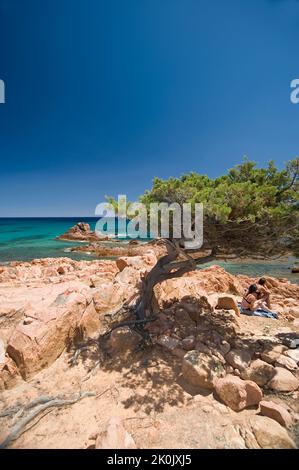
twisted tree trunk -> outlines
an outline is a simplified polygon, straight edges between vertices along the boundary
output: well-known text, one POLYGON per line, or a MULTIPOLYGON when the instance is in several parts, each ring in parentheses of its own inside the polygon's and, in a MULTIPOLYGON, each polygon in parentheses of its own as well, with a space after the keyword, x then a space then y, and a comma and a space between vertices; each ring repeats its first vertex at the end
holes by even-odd
POLYGON ((211 250, 211 253, 207 256, 197 258, 193 258, 188 255, 187 251, 182 249, 177 241, 165 239, 164 242, 166 244, 167 254, 159 259, 156 264, 146 276, 143 281, 139 298, 134 307, 122 307, 116 315, 125 313, 128 314, 129 309, 130 317, 123 321, 117 321, 111 326, 107 332, 99 336, 97 340, 91 339, 84 343, 78 344, 75 353, 70 361, 73 365, 76 361, 78 356, 84 351, 95 345, 99 348, 115 329, 127 326, 139 332, 147 340, 149 336, 144 327, 146 323, 157 320, 153 314, 153 310, 152 306, 154 294, 154 287, 158 284, 168 279, 177 278, 195 269, 198 264, 203 264, 214 260, 216 256, 216 249, 211 250), (180 256, 184 256, 185 260, 177 261, 180 256), (132 314, 136 318, 132 320, 132 314))
POLYGON ((154 292, 154 287, 158 284, 168 279, 177 278, 195 269, 198 264, 203 264, 211 261, 215 259, 216 250, 212 250, 210 255, 195 259, 188 255, 187 252, 180 248, 178 242, 174 241, 165 240, 167 250, 167 254, 159 259, 156 264, 146 276, 143 282, 140 297, 135 307, 133 312, 137 319, 137 320, 141 321, 151 316, 152 312, 152 304, 154 292), (180 261, 176 261, 181 254, 187 259, 180 261))

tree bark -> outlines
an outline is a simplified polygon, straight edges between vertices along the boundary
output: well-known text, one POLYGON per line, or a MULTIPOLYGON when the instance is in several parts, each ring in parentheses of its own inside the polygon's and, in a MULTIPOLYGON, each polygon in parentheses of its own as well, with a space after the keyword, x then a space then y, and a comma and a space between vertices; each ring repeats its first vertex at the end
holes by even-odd
POLYGON ((144 320, 152 315, 152 303, 154 292, 154 287, 158 284, 168 279, 177 278, 195 269, 198 264, 203 264, 211 261, 215 259, 215 250, 212 250, 210 255, 203 257, 194 259, 188 255, 181 249, 176 241, 172 241, 166 240, 167 255, 160 258, 156 264, 146 276, 143 282, 140 297, 135 307, 133 312, 137 320, 144 320), (176 261, 180 255, 184 255, 187 259, 180 261, 176 261))

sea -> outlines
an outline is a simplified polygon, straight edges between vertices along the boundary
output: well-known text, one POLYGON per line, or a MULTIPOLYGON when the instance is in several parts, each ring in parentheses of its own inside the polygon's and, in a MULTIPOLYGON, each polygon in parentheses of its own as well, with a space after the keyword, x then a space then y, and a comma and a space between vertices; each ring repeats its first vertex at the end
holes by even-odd
MULTIPOLYGON (((78 246, 78 242, 56 241, 56 237, 64 233, 78 222, 87 222, 94 231, 98 218, 90 217, 72 217, 64 218, 60 217, 58 218, 0 218, 0 264, 7 264, 12 261, 28 261, 38 258, 44 258, 69 257, 75 260, 91 260, 95 257, 86 253, 77 253, 68 251, 70 247, 78 246)), ((227 271, 233 274, 242 274, 254 277, 259 276, 267 275, 279 278, 288 278, 291 282, 299 284, 299 274, 295 274, 291 273, 291 268, 295 260, 294 258, 289 258, 282 261, 232 261, 226 262, 217 260, 217 264, 224 267, 227 271)), ((205 265, 201 265, 199 269, 216 263, 214 262, 205 265)), ((113 241, 110 242, 113 246, 113 241)))

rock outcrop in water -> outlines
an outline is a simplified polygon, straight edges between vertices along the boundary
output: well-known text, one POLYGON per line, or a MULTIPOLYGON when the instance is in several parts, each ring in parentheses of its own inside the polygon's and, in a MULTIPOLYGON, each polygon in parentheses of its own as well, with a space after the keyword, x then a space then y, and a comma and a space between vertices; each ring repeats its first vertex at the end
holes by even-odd
POLYGON ((110 240, 99 240, 101 241, 91 243, 87 245, 76 246, 69 249, 70 252, 85 253, 95 256, 99 258, 111 258, 124 257, 141 256, 146 253, 150 250, 154 251, 158 258, 166 253, 164 246, 159 244, 155 241, 147 242, 141 242, 136 240, 132 240, 129 242, 118 239, 113 240, 109 239, 110 240))
POLYGON ((243 294, 245 288, 256 280, 245 276, 233 276, 218 265, 192 272, 180 278, 168 280, 155 288, 154 308, 157 318, 146 326, 152 345, 145 346, 140 335, 126 326, 115 330, 107 340, 103 360, 96 343, 70 362, 76 342, 94 338, 108 330, 123 304, 132 305, 139 295, 143 277, 157 261, 157 253, 147 248, 142 256, 122 257, 114 261, 74 261, 67 258, 34 260, 30 262, 15 262, 0 268, 0 386, 1 393, 0 422, 6 438, 15 415, 12 409, 20 403, 24 406, 41 396, 73 396, 75 391, 93 391, 96 397, 85 398, 78 403, 42 418, 38 424, 11 443, 12 447, 104 447, 115 439, 123 445, 128 436, 133 447, 261 448, 295 448, 298 443, 299 356, 285 345, 285 339, 299 336, 299 286, 282 279, 266 278, 272 294, 272 307, 280 313, 278 320, 236 315, 236 304, 243 294), (110 417, 115 415, 119 426, 107 426, 110 417), (41 442, 39 434, 47 435, 41 442), (141 432, 140 420, 145 428, 141 432))
POLYGON ((72 227, 63 234, 57 237, 58 241, 59 240, 78 241, 91 242, 102 240, 108 240, 109 238, 105 236, 99 236, 96 232, 92 231, 91 232, 90 226, 88 223, 80 222, 76 224, 76 225, 72 227))

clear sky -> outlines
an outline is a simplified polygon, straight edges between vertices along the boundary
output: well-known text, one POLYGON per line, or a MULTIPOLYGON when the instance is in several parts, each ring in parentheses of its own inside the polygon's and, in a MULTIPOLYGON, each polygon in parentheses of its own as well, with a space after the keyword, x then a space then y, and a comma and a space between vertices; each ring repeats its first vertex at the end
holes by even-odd
POLYGON ((97 203, 102 202, 105 194, 126 194, 133 200, 150 186, 154 177, 178 176, 184 172, 195 171, 215 177, 241 161, 244 153, 261 165, 273 158, 279 166, 299 153, 299 106, 290 102, 290 81, 299 77, 299 1, 292 0, 0 0, 0 78, 6 83, 6 103, 0 106, 0 216, 62 216, 93 215, 97 203))

